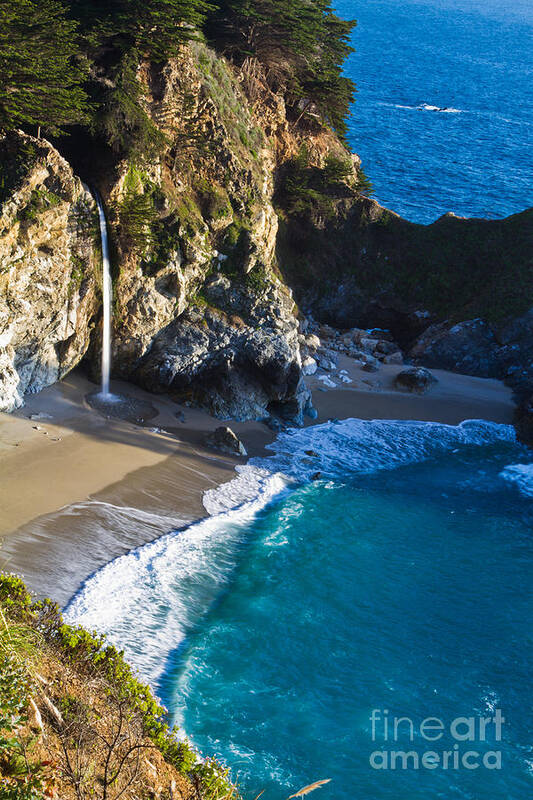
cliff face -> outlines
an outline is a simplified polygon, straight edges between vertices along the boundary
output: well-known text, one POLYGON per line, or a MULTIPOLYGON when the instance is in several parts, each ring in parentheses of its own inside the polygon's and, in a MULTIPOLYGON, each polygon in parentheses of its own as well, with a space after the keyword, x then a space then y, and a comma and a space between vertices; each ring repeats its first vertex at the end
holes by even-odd
POLYGON ((467 219, 448 214, 428 226, 411 223, 367 198, 358 197, 350 200, 339 200, 331 218, 321 225, 306 217, 288 219, 278 240, 278 258, 302 308, 314 314, 319 320, 340 327, 375 326, 389 328, 412 360, 430 367, 439 367, 484 377, 504 378, 521 393, 533 390, 533 208, 502 220, 467 219))
POLYGON ((97 290, 98 252, 95 243, 95 207, 93 199, 69 165, 50 145, 18 132, 0 138, 1 201, 0 222, 0 409, 10 411, 22 404, 24 392, 36 392, 61 378, 81 360, 89 345, 91 321, 97 306, 97 290))
POLYGON ((148 168, 140 169, 130 161, 117 164, 115 180, 104 188, 118 251, 119 273, 115 281, 116 303, 114 354, 115 373, 155 391, 169 391, 179 399, 199 403, 220 417, 267 417, 271 411, 299 419, 307 401, 301 379, 295 308, 290 291, 276 272, 275 255, 277 216, 272 205, 275 158, 271 142, 265 137, 229 67, 202 44, 194 44, 161 70, 143 70, 149 115, 168 140, 163 152, 148 168))
MULTIPOLYGON (((448 215, 429 226, 411 224, 358 193, 359 160, 349 154, 333 133, 309 119, 299 127, 288 122, 282 95, 273 93, 258 77, 236 70, 199 41, 182 47, 180 56, 160 67, 144 63, 139 72, 145 95, 143 102, 160 146, 146 140, 145 151, 123 158, 72 137, 58 143, 77 172, 100 191, 105 203, 111 237, 114 287, 113 375, 207 408, 221 418, 264 418, 272 415, 299 422, 311 406, 302 377, 298 317, 300 310, 337 327, 388 327, 407 353, 420 363, 506 379, 522 391, 533 390, 533 264, 533 211, 499 221, 467 220, 448 215)), ((0 139, 0 166, 2 170, 0 233, 0 407, 9 410, 21 404, 23 396, 59 379, 86 354, 97 377, 100 354, 100 274, 96 212, 92 197, 54 146, 14 132, 0 139)))

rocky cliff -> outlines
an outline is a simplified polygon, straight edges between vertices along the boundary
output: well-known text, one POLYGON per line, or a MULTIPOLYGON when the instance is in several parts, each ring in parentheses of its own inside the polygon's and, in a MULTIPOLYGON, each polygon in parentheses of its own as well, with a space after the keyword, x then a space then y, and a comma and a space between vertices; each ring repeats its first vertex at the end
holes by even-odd
POLYGON ((278 256, 300 306, 320 321, 339 327, 380 327, 389 329, 412 361, 431 367, 439 367, 478 376, 504 378, 521 394, 533 391, 533 208, 502 220, 467 219, 448 214, 428 226, 410 223, 368 198, 355 197, 351 199, 339 198, 329 219, 318 225, 311 215, 289 218, 278 241, 278 256))
POLYGON ((311 408, 302 375, 302 312, 338 328, 386 327, 415 362, 510 380, 519 390, 533 389, 533 263, 533 211, 499 221, 467 220, 448 215, 428 227, 409 223, 361 194, 360 164, 325 126, 309 117, 300 124, 288 121, 282 94, 230 64, 199 41, 183 46, 178 57, 158 67, 144 62, 137 73, 143 88, 143 106, 158 136, 158 147, 124 157, 82 132, 50 144, 15 131, 0 140, 1 189, 0 244, 0 407, 9 410, 21 404, 25 392, 34 392, 60 378, 85 356, 96 377, 99 363, 100 266, 94 201, 80 179, 97 188, 104 199, 111 236, 114 286, 113 373, 155 392, 167 392, 178 400, 201 405, 222 418, 278 417, 298 422, 311 408))
POLYGON ((89 344, 92 320, 98 305, 98 281, 99 263, 94 200, 70 166, 51 145, 20 133, 11 133, 0 138, 0 409, 9 411, 21 405, 25 392, 35 392, 60 379, 84 356, 89 344))

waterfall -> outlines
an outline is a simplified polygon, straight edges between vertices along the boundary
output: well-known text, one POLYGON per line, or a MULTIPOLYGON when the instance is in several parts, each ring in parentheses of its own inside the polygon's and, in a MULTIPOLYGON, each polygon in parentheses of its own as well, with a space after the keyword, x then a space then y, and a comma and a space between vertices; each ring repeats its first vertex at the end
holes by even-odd
POLYGON ((112 283, 110 271, 110 267, 107 226, 103 204, 99 195, 96 191, 94 194, 98 208, 102 253, 102 277, 103 311, 102 347, 101 370, 101 395, 105 398, 110 396, 111 338, 111 314, 112 292, 112 283))

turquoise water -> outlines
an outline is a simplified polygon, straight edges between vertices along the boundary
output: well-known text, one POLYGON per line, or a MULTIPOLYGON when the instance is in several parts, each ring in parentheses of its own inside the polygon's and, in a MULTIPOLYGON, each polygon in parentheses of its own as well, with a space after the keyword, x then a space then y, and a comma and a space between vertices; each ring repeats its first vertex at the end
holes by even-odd
POLYGON ((533 790, 532 713, 530 687, 532 643, 533 467, 530 453, 515 443, 511 428, 475 422, 456 427, 423 423, 365 422, 353 420, 280 435, 271 457, 244 469, 237 481, 205 500, 212 511, 230 509, 182 532, 173 533, 110 564, 90 581, 66 611, 69 618, 106 631, 150 680, 172 715, 203 753, 219 755, 239 777, 247 798, 265 789, 265 797, 282 798, 313 780, 332 778, 319 794, 325 798, 436 800, 440 798, 524 800, 533 790), (480 764, 486 752, 501 753, 501 768, 374 770, 368 761, 375 750, 451 751, 457 740, 447 731, 438 742, 426 742, 417 729, 426 717, 438 718, 447 728, 456 717, 494 718, 500 708, 505 720, 502 740, 497 742, 495 724, 488 724, 485 739, 459 743, 458 752, 475 751, 480 764), (372 741, 371 710, 390 717, 409 717, 416 731, 410 743, 405 721, 395 744, 385 743, 379 724, 372 741), (247 485, 256 500, 242 503, 247 485), (306 480, 319 468, 323 480, 306 480))
POLYGON ((374 185, 376 200, 413 221, 428 223, 450 210, 461 216, 501 217, 533 206, 533 166, 531 156, 533 137, 533 4, 528 0, 336 0, 334 5, 340 15, 359 20, 352 39, 357 52, 350 57, 345 71, 357 83, 358 93, 347 135, 351 147, 363 158, 363 164, 374 185), (430 108, 448 109, 443 113, 430 108))

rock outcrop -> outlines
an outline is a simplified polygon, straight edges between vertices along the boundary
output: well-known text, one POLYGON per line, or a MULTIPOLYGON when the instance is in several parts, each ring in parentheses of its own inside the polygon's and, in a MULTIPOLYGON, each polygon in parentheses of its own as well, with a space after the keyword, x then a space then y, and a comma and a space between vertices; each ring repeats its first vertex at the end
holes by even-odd
POLYGON ((109 222, 114 276, 113 376, 134 381, 153 392, 168 392, 179 401, 203 406, 220 418, 270 418, 274 425, 300 421, 312 408, 302 374, 335 370, 339 352, 357 359, 366 371, 376 370, 380 363, 402 365, 405 352, 417 364, 503 378, 523 394, 533 391, 533 236, 533 209, 502 220, 466 220, 448 214, 429 226, 414 225, 358 193, 359 159, 350 156, 332 132, 317 124, 302 130, 288 122, 282 95, 262 87, 251 103, 237 70, 201 42, 182 47, 179 57, 163 65, 143 64, 138 75, 144 89, 143 106, 160 138, 161 147, 148 157, 123 156, 88 138, 86 144, 74 136, 58 143, 70 163, 50 144, 16 132, 0 138, 0 407, 9 410, 21 404, 25 392, 33 392, 63 377, 86 353, 96 378, 99 368, 99 263, 95 205, 77 174, 94 183, 103 197, 109 222), (307 162, 300 174, 308 182, 298 186, 291 168, 304 151, 307 162), (313 327, 298 327, 303 313, 319 323, 313 327))
MULTIPOLYGON (((133 381, 154 392, 169 392, 177 399, 204 407, 220 418, 265 418, 272 414, 299 422, 310 401, 302 381, 296 310, 291 293, 276 271, 276 244, 278 218, 272 204, 276 163, 274 132, 268 141, 229 66, 204 45, 197 43, 183 49, 181 56, 158 70, 143 72, 149 113, 169 144, 144 172, 125 160, 117 164, 111 180, 109 174, 101 188, 111 214, 111 228, 117 246, 120 271, 115 282, 116 306, 113 345, 113 374, 133 381), (144 219, 135 231, 135 212, 144 208, 144 219)), ((275 107, 270 116, 283 118, 283 110, 275 107)), ((99 358, 98 342, 92 356, 99 358)))
POLYGON ((80 361, 88 347, 92 320, 97 307, 98 250, 96 244, 97 218, 93 199, 69 165, 50 144, 18 132, 13 132, 0 137, 0 166, 2 178, 0 199, 0 410, 10 411, 22 404, 24 394, 37 392, 61 378, 80 361))
POLYGON ((403 391, 407 391, 419 394, 425 394, 438 382, 434 375, 428 370, 422 367, 411 367, 398 373, 394 380, 395 387, 403 391))
POLYGON ((509 321, 502 325, 491 324, 481 319, 469 320, 453 325, 446 322, 430 326, 417 340, 411 349, 409 355, 415 362, 430 367, 439 367, 482 377, 493 377, 503 379, 519 393, 524 394, 533 390, 533 309, 527 313, 509 321))

